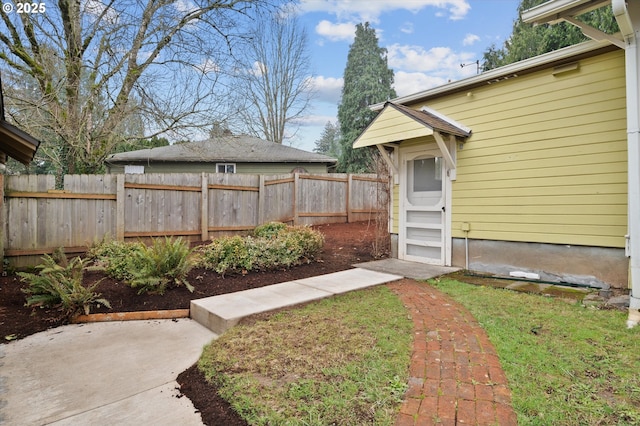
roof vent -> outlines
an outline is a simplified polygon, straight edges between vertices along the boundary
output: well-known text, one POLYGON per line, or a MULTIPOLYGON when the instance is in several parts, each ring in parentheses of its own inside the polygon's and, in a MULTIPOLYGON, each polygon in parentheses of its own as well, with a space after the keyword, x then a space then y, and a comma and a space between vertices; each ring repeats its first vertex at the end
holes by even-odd
POLYGON ((557 75, 576 70, 579 70, 579 62, 573 62, 571 63, 565 64, 554 67, 552 73, 554 76, 557 75))

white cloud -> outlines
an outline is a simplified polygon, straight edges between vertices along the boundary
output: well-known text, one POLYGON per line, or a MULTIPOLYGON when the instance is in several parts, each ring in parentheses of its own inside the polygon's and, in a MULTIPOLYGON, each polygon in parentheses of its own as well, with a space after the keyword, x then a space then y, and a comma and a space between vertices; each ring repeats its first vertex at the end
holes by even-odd
POLYGON ((474 34, 467 34, 463 40, 463 44, 464 46, 468 46, 472 45, 476 42, 480 40, 480 37, 474 34))
MULTIPOLYGON (((474 54, 465 52, 456 52, 448 47, 436 47, 426 50, 420 46, 394 44, 387 47, 388 51, 388 63, 391 68, 406 71, 430 72, 460 68, 460 64, 473 60, 474 54)), ((466 74, 462 71, 461 74, 466 74)))
POLYGON ((215 62, 208 58, 201 62, 201 63, 194 66, 197 70, 204 74, 220 72, 220 67, 215 62))
POLYGON ((400 31, 406 34, 412 34, 414 31, 414 27, 413 23, 409 22, 406 22, 401 26, 400 31))
POLYGON ((355 36, 355 23, 339 23, 335 24, 327 20, 321 20, 317 25, 315 29, 317 34, 327 38, 332 41, 351 41, 355 36))
POLYGON ((420 46, 394 44, 388 47, 388 64, 394 71, 395 88, 398 96, 404 96, 464 78, 476 75, 476 65, 462 67, 461 64, 472 63, 474 58, 474 53, 462 52, 456 52, 448 47, 436 47, 426 50, 420 46))
POLYGON ((298 8, 302 13, 309 12, 325 12, 334 14, 341 20, 348 20, 360 22, 366 22, 377 23, 381 14, 387 12, 397 10, 406 10, 415 13, 427 7, 433 7, 437 8, 437 14, 447 16, 452 20, 456 20, 463 19, 471 8, 468 0, 416 0, 394 1, 370 0, 302 0, 298 8))
POLYGON ((325 102, 337 104, 340 101, 343 84, 343 78, 339 78, 319 76, 311 77, 311 83, 313 88, 317 95, 317 100, 325 102))
MULTIPOLYGON (((84 10, 88 15, 98 18, 108 7, 98 0, 88 0, 84 2, 84 10)), ((110 24, 118 24, 119 20, 118 12, 113 8, 109 8, 106 12, 103 18, 106 23, 110 24)))
POLYGON ((336 117, 328 115, 308 115, 306 116, 296 118, 293 122, 303 127, 325 126, 327 122, 336 123, 336 117))
POLYGON ((400 71, 395 73, 394 79, 395 81, 394 87, 398 96, 400 97, 409 95, 447 83, 447 79, 445 78, 433 76, 423 73, 411 73, 400 71))
POLYGON ((261 76, 265 74, 266 72, 266 66, 263 62, 255 61, 251 70, 247 71, 252 75, 257 76, 261 76))
POLYGON ((194 3, 189 0, 178 0, 172 3, 175 9, 179 12, 184 13, 190 13, 198 9, 198 8, 194 3))

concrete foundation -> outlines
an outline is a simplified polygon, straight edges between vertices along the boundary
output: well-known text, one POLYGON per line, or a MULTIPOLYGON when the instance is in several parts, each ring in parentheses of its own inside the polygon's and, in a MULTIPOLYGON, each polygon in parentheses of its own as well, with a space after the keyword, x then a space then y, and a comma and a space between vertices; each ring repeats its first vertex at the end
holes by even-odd
POLYGON ((390 246, 391 244, 390 251, 390 256, 393 258, 398 258, 399 237, 398 234, 391 234, 390 237, 390 246))
MULTIPOLYGON (((469 257, 468 262, 470 270, 508 276, 512 272, 523 272, 539 274, 541 280, 555 282, 563 282, 586 285, 601 289, 615 288, 628 289, 628 261, 624 249, 533 243, 481 240, 469 239, 468 244, 469 257)), ((452 266, 465 267, 465 239, 453 239, 452 250, 452 266)))

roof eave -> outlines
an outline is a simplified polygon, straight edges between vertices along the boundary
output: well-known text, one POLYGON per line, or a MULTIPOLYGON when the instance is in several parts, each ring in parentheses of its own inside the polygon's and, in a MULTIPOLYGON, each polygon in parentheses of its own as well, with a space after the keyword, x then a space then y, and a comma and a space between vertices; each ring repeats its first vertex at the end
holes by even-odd
POLYGON ((29 134, 10 124, 4 120, 0 120, 0 135, 9 139, 11 143, 0 142, 0 150, 21 163, 27 165, 33 160, 40 144, 40 142, 29 134))
MULTIPOLYGON (((481 74, 439 86, 409 95, 393 99, 391 102, 404 105, 412 104, 448 94, 467 90, 490 83, 494 81, 531 72, 542 67, 549 67, 573 57, 591 54, 601 49, 617 49, 617 47, 607 40, 601 41, 589 41, 561 49, 481 73, 481 74)), ((386 102, 370 105, 370 110, 379 111, 384 107, 386 102)))
POLYGON ((552 24, 562 21, 567 16, 576 16, 596 9, 607 5, 612 0, 553 0, 524 11, 521 16, 523 22, 534 24, 543 24, 547 23, 552 24))
POLYGON ((302 159, 281 159, 283 160, 273 159, 267 160, 236 159, 231 158, 225 159, 186 159, 182 158, 174 159, 137 158, 136 158, 106 158, 105 163, 113 165, 118 164, 145 163, 145 164, 152 163, 228 163, 232 162, 237 163, 307 163, 330 164, 336 164, 338 160, 336 159, 310 159, 306 160, 302 159))

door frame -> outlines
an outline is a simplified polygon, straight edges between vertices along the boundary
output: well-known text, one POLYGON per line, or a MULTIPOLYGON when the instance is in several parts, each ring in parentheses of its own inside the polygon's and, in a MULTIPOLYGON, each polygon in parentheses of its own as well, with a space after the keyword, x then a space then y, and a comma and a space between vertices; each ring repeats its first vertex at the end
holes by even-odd
MULTIPOLYGON (((399 238, 398 243, 398 259, 405 260, 406 255, 405 251, 406 229, 406 220, 405 216, 407 187, 408 183, 407 174, 407 161, 408 157, 414 158, 421 155, 428 155, 443 156, 443 155, 436 142, 419 144, 407 147, 399 146, 399 207, 398 234, 399 238)), ((446 161, 442 161, 443 174, 442 191, 443 204, 445 209, 443 216, 443 257, 442 262, 438 265, 451 266, 451 249, 452 245, 451 228, 451 194, 452 186, 451 171, 446 161)), ((410 260, 415 261, 414 256, 410 260)))

